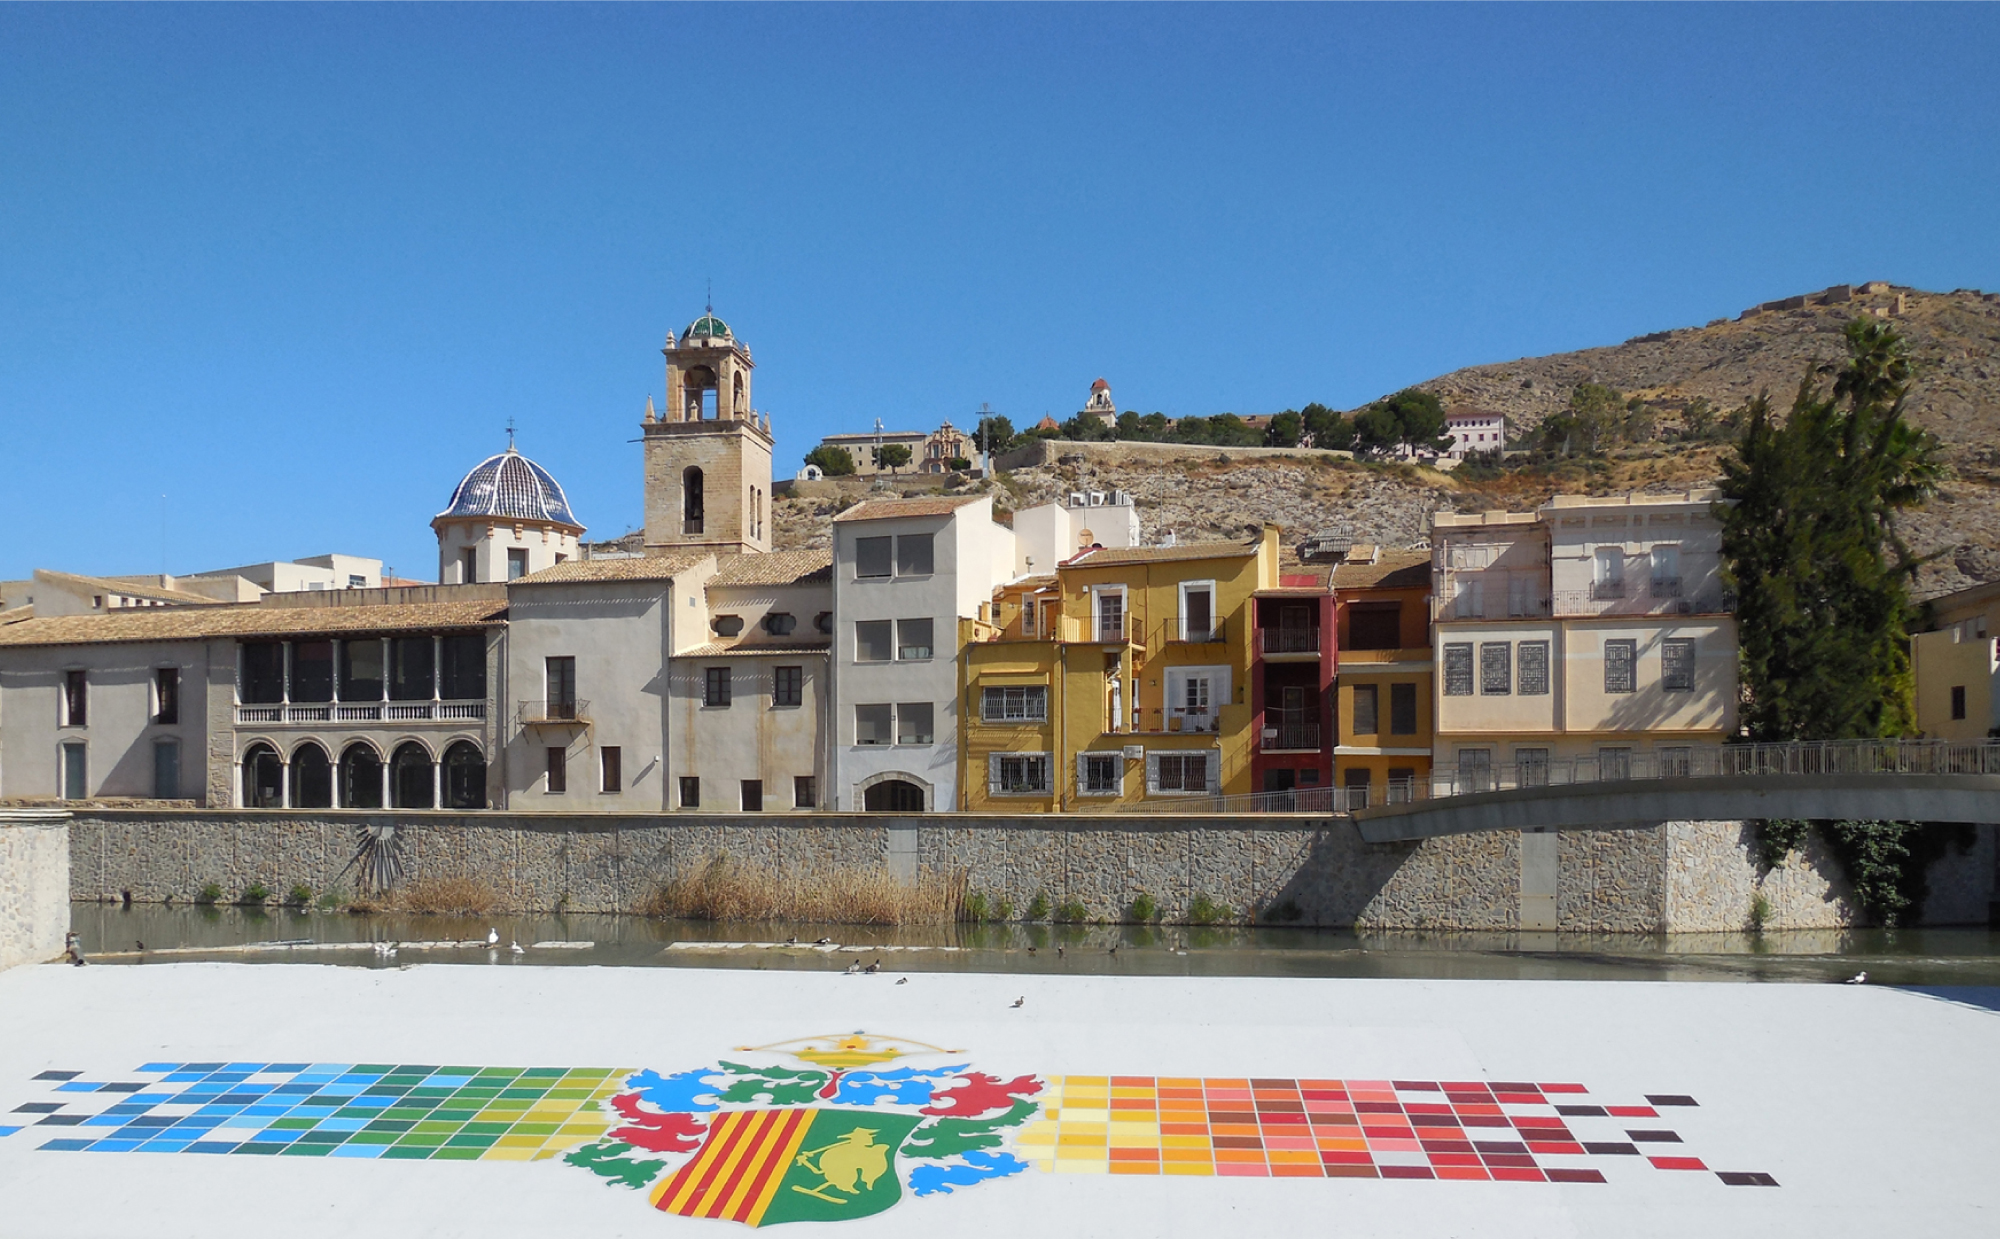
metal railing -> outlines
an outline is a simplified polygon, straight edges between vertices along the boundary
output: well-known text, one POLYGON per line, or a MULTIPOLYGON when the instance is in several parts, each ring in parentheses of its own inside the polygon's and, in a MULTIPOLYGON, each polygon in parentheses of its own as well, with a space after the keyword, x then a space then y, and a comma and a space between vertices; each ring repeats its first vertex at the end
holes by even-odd
POLYGON ((1278 721, 1273 725, 1265 727, 1259 735, 1259 751, 1270 752, 1286 751, 1299 752, 1318 752, 1321 748, 1321 728, 1318 722, 1302 722, 1278 721))
POLYGON ((1321 649, 1321 629, 1317 626, 1275 625, 1261 628, 1259 647, 1264 654, 1316 653, 1321 649))
POLYGON ((1626 598, 1626 592, 1624 580, 1593 581, 1589 593, 1591 600, 1612 600, 1626 598))
POLYGON ((517 716, 518 723, 523 726, 589 722, 590 701, 585 699, 559 699, 552 701, 520 701, 517 716))
POLYGON ((1151 799, 1121 808, 1122 812, 1201 814, 1293 812, 1343 815, 1363 808, 1446 799, 1463 795, 1590 784, 1774 776, 1906 775, 1919 776, 1971 775, 2000 776, 2000 741, 1855 740, 1674 747, 1646 751, 1612 750, 1593 757, 1460 767, 1433 771, 1427 778, 1351 787, 1297 789, 1290 791, 1193 798, 1151 799))
POLYGON ((1644 590, 1634 590, 1607 597, 1595 587, 1589 590, 1558 590, 1553 592, 1552 609, 1554 617, 1613 615, 1725 614, 1734 610, 1735 600, 1728 592, 1717 591, 1696 595, 1686 595, 1678 578, 1654 582, 1644 590))
POLYGON ((1164 640, 1171 642, 1200 643, 1219 643, 1225 640, 1225 619, 1221 617, 1193 618, 1178 616, 1170 616, 1165 620, 1164 640))
POLYGON ((1192 709, 1185 707, 1174 707, 1167 710, 1156 708, 1144 708, 1134 711, 1133 729, 1134 733, 1168 734, 1213 733, 1219 731, 1219 709, 1192 709))
POLYGON ((268 724, 301 724, 367 721, 450 721, 481 720, 486 717, 487 703, 483 700, 407 701, 334 702, 238 705, 235 711, 237 725, 268 724))

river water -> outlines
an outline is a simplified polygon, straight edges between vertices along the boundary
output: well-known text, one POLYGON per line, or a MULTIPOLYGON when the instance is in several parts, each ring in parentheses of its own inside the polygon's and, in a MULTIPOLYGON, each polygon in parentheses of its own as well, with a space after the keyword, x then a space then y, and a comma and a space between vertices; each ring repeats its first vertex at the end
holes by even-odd
POLYGON ((557 965, 674 966, 838 970, 878 963, 883 972, 939 971, 1159 975, 1787 982, 1838 982, 1865 970, 1869 982, 1914 987, 2000 987, 2000 931, 1978 928, 1794 931, 1757 934, 1613 935, 1415 931, 1372 933, 1320 929, 1035 925, 876 926, 682 921, 611 915, 504 914, 475 918, 240 908, 76 903, 72 922, 92 963, 137 965, 195 960, 388 967, 430 962, 468 966, 557 965))

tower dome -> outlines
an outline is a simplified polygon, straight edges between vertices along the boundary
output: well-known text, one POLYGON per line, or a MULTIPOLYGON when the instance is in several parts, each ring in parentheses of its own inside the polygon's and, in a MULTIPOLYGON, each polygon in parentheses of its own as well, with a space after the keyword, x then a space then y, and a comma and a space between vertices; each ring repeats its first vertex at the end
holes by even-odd
POLYGON ((703 344, 718 343, 734 343, 735 339, 726 323, 713 315, 711 310, 690 324, 682 334, 683 347, 695 347, 703 344))
POLYGON ((571 511, 562 487, 547 470, 525 457, 510 445, 506 451, 485 459, 468 472, 453 493, 449 505, 436 519, 475 518, 515 521, 541 521, 581 528, 571 511))

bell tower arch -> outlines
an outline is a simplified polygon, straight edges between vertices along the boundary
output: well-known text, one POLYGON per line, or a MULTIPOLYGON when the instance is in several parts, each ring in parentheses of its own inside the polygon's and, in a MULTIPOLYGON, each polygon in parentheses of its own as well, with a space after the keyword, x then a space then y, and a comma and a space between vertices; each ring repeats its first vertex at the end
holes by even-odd
POLYGON ((646 499, 646 548, 701 549, 723 552, 770 551, 769 513, 773 441, 768 417, 756 412, 751 402, 753 356, 711 309, 676 336, 670 333, 662 350, 667 365, 664 414, 656 413, 649 399, 642 424, 646 499))

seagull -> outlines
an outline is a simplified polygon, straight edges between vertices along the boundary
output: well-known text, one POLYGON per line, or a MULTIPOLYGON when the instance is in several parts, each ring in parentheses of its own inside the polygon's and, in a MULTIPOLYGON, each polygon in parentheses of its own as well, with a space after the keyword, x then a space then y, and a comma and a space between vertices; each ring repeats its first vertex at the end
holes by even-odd
POLYGON ((1115 943, 1108 948, 1108 954, 1115 956, 1118 953, 1119 945, 1115 943))
POLYGON ((815 945, 825 946, 833 944, 833 940, 829 937, 822 937, 815 940, 815 945))
POLYGON ((788 945, 793 945, 797 944, 797 940, 796 936, 790 936, 784 941, 788 945))
POLYGON ((486 944, 490 947, 497 947, 499 940, 499 936, 496 928, 490 928, 486 940, 486 944))
POLYGON ((1060 945, 1058 947, 1058 956, 1061 958, 1066 956, 1066 946, 1060 945))
POLYGON ((902 977, 895 983, 898 985, 903 985, 908 983, 909 977, 902 977))
POLYGON ((1014 1008, 1019 1008, 1023 1006, 1025 1002, 1025 996, 1017 997, 1017 998, 1011 1006, 1014 1008))
POLYGON ((854 975, 860 973, 861 966, 858 960, 849 964, 847 968, 844 970, 846 975, 854 975))
POLYGON ((880 960, 878 959, 868 965, 862 970, 864 973, 872 975, 880 972, 881 968, 880 960))
POLYGON ((520 945, 517 940, 510 940, 510 950, 512 954, 517 955, 525 954, 525 949, 520 945))
POLYGON ((1863 970, 1842 983, 1852 985, 1865 984, 1867 980, 1867 972, 1863 970))

